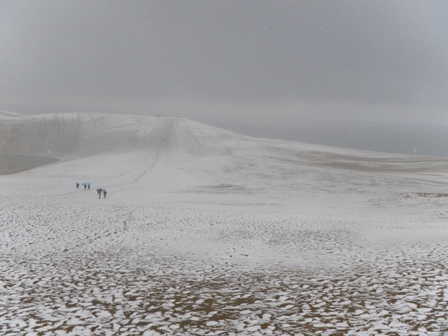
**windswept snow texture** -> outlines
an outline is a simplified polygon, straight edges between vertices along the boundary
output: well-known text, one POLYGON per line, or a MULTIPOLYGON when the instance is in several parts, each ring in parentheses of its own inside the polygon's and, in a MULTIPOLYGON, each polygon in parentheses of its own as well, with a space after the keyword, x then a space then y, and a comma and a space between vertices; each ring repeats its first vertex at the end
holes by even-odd
POLYGON ((5 115, 0 118, 0 159, 13 155, 51 158, 55 162, 42 161, 44 165, 22 172, 19 166, 14 174, 0 176, 0 335, 440 335, 448 330, 448 159, 373 153, 246 137, 182 119, 94 115, 47 115, 28 117, 5 115), (97 197, 96 188, 108 189, 107 199, 97 197), (92 189, 76 188, 75 182, 91 182, 92 189))

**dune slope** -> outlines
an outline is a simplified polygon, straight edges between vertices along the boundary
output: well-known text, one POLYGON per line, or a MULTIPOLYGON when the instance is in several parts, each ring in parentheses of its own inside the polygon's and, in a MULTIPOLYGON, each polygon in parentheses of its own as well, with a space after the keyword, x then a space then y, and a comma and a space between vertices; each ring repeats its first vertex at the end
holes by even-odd
POLYGON ((183 119, 106 115, 47 115, 27 117, 6 114, 0 118, 0 162, 13 162, 7 175, 0 176, 0 334, 17 335, 309 335, 422 335, 447 331, 448 227, 447 159, 375 153, 248 137, 183 119), (24 171, 23 161, 32 157, 54 159, 24 171), (108 189, 107 199, 99 198, 94 191, 98 187, 108 189), (75 182, 90 182, 93 189, 75 188, 75 182))

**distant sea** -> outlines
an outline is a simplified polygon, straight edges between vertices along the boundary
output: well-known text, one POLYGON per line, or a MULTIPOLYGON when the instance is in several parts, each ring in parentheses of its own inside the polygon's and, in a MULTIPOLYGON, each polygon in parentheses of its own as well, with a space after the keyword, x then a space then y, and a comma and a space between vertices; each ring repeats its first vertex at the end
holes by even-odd
POLYGON ((329 125, 315 126, 299 128, 299 130, 287 135, 290 139, 296 139, 299 141, 357 149, 380 152, 405 154, 440 157, 448 157, 448 126, 404 124, 364 123, 354 123, 345 125, 329 125))
POLYGON ((20 172, 35 168, 44 165, 52 163, 59 161, 58 159, 49 157, 45 157, 26 155, 0 154, 0 175, 14 174, 20 172))
POLYGON ((285 126, 237 125, 228 125, 227 129, 234 129, 241 133, 258 137, 281 139, 324 145, 355 149, 379 152, 441 157, 448 157, 448 126, 405 124, 361 122, 326 122, 322 123, 312 122, 299 122, 285 126))

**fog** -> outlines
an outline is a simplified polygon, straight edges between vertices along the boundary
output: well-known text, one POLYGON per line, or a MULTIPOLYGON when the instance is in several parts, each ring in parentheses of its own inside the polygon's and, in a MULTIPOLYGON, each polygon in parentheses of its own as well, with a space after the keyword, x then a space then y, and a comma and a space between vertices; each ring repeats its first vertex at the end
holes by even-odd
POLYGON ((438 128, 448 124, 446 113, 447 100, 448 57, 447 21, 444 16, 448 11, 446 1, 281 1, 229 1, 223 2, 193 1, 135 1, 125 5, 119 1, 67 1, 45 0, 38 3, 28 0, 7 0, 0 3, 0 110, 25 114, 91 112, 183 117, 247 134, 383 151, 408 153, 415 150, 422 155, 447 155, 443 148, 445 131, 438 128))

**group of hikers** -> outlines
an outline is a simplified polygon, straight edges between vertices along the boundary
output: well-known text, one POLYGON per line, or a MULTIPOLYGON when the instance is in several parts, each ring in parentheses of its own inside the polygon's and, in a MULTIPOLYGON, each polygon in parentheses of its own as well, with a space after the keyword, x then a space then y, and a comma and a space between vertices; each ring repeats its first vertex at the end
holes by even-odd
MULTIPOLYGON (((99 188, 96 190, 99 197, 99 199, 101 199, 101 195, 103 195, 103 198, 106 198, 107 193, 106 189, 102 188, 99 188)), ((84 189, 90 189, 91 183, 89 182, 80 183, 76 182, 75 185, 78 190, 80 185, 84 186, 84 189)))
POLYGON ((101 198, 101 194, 103 194, 103 197, 106 198, 107 193, 106 189, 99 188, 98 190, 97 188, 97 193, 99 197, 100 200, 101 198))

